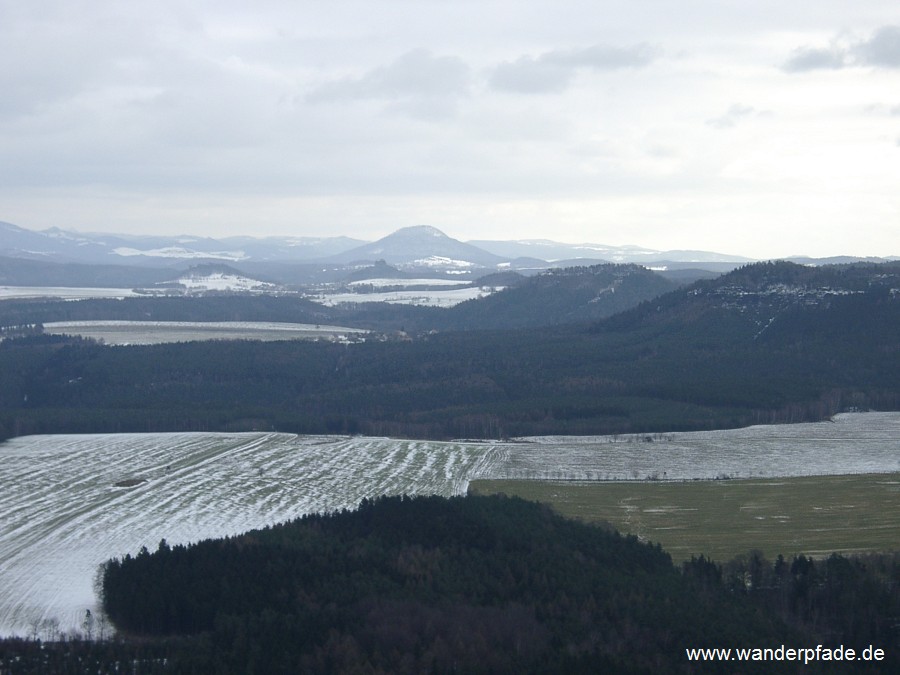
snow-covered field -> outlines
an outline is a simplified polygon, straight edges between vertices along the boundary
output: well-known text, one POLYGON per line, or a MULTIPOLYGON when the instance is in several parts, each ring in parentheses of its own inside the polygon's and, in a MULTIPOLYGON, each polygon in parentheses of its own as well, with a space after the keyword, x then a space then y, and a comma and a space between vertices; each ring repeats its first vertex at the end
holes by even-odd
POLYGON ((280 290, 279 286, 275 284, 261 281, 234 274, 216 272, 211 274, 197 275, 187 275, 178 279, 176 283, 184 287, 188 292, 193 293, 212 291, 218 291, 223 292, 228 291, 245 293, 249 292, 264 293, 280 290))
POLYGON ((310 296, 311 300, 327 306, 335 306, 342 303, 384 302, 395 304, 403 304, 440 307, 452 307, 464 301, 479 298, 490 294, 490 290, 478 287, 464 287, 462 288, 450 288, 446 290, 401 290, 367 293, 332 293, 310 296))
POLYGON ((64 631, 76 630, 86 609, 96 610, 92 582, 97 565, 109 557, 137 552, 142 545, 153 550, 163 537, 173 544, 233 534, 310 513, 355 507, 363 498, 386 494, 463 494, 471 479, 512 477, 585 479, 678 478, 729 476, 777 476, 900 471, 900 412, 839 415, 834 422, 711 432, 680 433, 646 436, 532 438, 512 443, 442 442, 261 433, 133 434, 36 436, 16 438, 0 446, 0 635, 27 634, 31 622, 55 617, 64 631))
POLYGON ((130 289, 113 288, 44 287, 8 286, 0 286, 0 300, 4 299, 19 298, 24 299, 55 298, 67 300, 73 300, 95 298, 106 298, 121 299, 127 297, 134 297, 139 295, 130 289))
POLYGON ((527 438, 501 466, 498 478, 588 480, 678 480, 876 473, 900 471, 900 413, 855 413, 836 415, 832 422, 779 425, 762 425, 730 430, 587 437, 548 436, 527 438))
MULTIPOLYGON (((343 292, 339 293, 323 293, 306 297, 327 306, 333 306, 344 303, 381 302, 441 307, 451 307, 464 301, 485 296, 499 288, 488 289, 477 287, 458 287, 469 282, 434 279, 415 279, 411 280, 378 280, 382 286, 394 287, 407 286, 443 286, 447 289, 427 290, 397 290, 368 293, 343 292)), ((37 287, 0 286, 0 300, 17 298, 26 299, 54 298, 68 300, 96 298, 108 298, 145 297, 148 293, 165 295, 168 291, 177 296, 181 291, 160 289, 139 293, 131 289, 115 288, 37 287)), ((191 280, 186 278, 179 281, 189 292, 212 291, 233 291, 267 293, 271 287, 251 280, 230 279, 220 275, 218 279, 207 277, 191 280)), ((369 284, 376 287, 370 279, 355 285, 369 284)))
POLYGON ((376 278, 356 281, 351 282, 347 285, 351 287, 360 286, 372 286, 373 288, 396 287, 427 286, 434 287, 443 286, 447 287, 468 286, 470 282, 465 280, 441 279, 419 278, 409 279, 376 278))
POLYGON ((361 335, 369 332, 362 329, 335 326, 265 322, 177 322, 108 320, 110 321, 73 321, 44 323, 44 332, 52 334, 67 334, 102 340, 108 344, 116 345, 139 344, 153 344, 209 340, 259 340, 263 341, 305 339, 337 339, 351 335, 361 335))
POLYGON ((26 633, 31 620, 54 617, 64 631, 76 628, 86 609, 96 610, 92 583, 97 564, 112 556, 135 553, 144 545, 153 550, 163 537, 173 544, 232 534, 316 512, 353 508, 364 498, 385 494, 463 494, 471 477, 491 474, 489 465, 499 458, 489 445, 405 441, 374 438, 304 437, 278 433, 194 434, 32 435, 0 444, 0 478, 5 489, 0 493, 0 635, 26 633))

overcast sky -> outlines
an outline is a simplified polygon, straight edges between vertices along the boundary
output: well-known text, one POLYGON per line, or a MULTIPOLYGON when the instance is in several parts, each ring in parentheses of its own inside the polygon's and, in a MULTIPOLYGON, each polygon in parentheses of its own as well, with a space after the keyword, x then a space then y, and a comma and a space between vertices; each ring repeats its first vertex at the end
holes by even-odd
POLYGON ((801 254, 900 255, 900 4, 895 0, 596 0, 552 2, 545 0, 256 0, 252 3, 223 0, 0 0, 0 219, 32 229, 52 228, 151 234, 347 236, 373 240, 403 226, 427 224, 461 240, 544 238, 575 243, 636 244, 659 249, 696 248, 765 258, 801 254))

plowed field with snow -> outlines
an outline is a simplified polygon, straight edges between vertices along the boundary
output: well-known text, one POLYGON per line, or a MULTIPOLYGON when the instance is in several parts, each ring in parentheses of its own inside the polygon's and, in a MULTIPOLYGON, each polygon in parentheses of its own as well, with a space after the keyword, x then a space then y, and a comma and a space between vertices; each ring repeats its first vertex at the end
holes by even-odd
POLYGON ((470 478, 487 473, 499 455, 486 445, 326 437, 301 437, 277 433, 193 434, 40 435, 19 438, 0 445, 0 478, 4 487, 0 495, 0 635, 26 633, 30 621, 54 617, 64 631, 77 627, 86 609, 96 611, 92 582, 98 564, 109 557, 135 552, 145 545, 153 551, 162 537, 175 544, 231 534, 316 512, 355 507, 363 498, 386 494, 463 494, 470 478))
POLYGON ((28 635, 30 623, 55 617, 64 631, 76 630, 86 609, 97 610, 92 580, 98 565, 110 557, 136 553, 142 545, 153 550, 162 538, 173 544, 229 535, 315 512, 353 508, 364 498, 387 494, 462 494, 475 478, 586 479, 702 478, 892 472, 900 470, 900 412, 839 415, 832 422, 712 432, 678 433, 647 436, 530 438, 511 443, 445 442, 260 433, 199 433, 29 436, 14 439, 0 445, 0 635, 28 635))

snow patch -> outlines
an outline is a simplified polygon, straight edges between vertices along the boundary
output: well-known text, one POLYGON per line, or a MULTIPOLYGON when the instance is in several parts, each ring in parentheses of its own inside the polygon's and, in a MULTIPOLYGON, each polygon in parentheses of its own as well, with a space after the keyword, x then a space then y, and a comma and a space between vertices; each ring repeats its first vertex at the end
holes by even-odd
POLYGON ((189 292, 214 291, 270 291, 279 289, 277 285, 252 279, 234 274, 224 273, 213 273, 208 275, 198 276, 190 275, 179 278, 176 283, 185 287, 189 292))
POLYGON ((128 247, 119 247, 112 250, 111 253, 124 257, 142 256, 181 259, 217 259, 233 261, 245 260, 249 257, 242 251, 231 251, 211 252, 197 251, 180 247, 169 247, 141 250, 128 247))
POLYGON ((77 321, 51 322, 44 324, 44 331, 49 334, 76 335, 97 340, 112 345, 141 345, 212 340, 253 340, 264 341, 287 340, 319 340, 324 339, 348 343, 351 337, 359 341, 369 330, 337 326, 271 322, 176 322, 154 321, 100 320, 96 321, 77 321))
POLYGON ((432 255, 425 258, 415 260, 409 264, 414 266, 435 267, 445 267, 468 268, 474 267, 474 263, 466 261, 453 259, 448 257, 432 255))
POLYGON ((464 301, 478 298, 488 295, 492 291, 482 288, 469 286, 461 288, 455 288, 448 290, 406 290, 366 293, 351 293, 321 294, 309 297, 314 301, 327 306, 333 306, 344 303, 380 302, 439 307, 451 307, 464 301))
POLYGON ((36 287, 14 286, 0 286, 0 299, 15 298, 55 298, 67 300, 75 300, 91 298, 108 298, 121 299, 127 297, 135 297, 139 294, 130 289, 110 288, 64 287, 36 287))
POLYGON ((430 286, 459 286, 468 284, 468 282, 459 280, 449 279, 437 279, 419 278, 417 279, 369 279, 350 282, 348 286, 352 287, 369 285, 376 288, 387 287, 430 286))

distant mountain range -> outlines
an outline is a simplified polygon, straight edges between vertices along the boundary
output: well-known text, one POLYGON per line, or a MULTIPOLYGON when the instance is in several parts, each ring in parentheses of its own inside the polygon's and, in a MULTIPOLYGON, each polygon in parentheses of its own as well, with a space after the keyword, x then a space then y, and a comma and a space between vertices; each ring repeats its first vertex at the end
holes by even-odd
MULTIPOLYGON (((220 238, 181 236, 177 237, 82 233, 55 228, 34 231, 0 221, 0 285, 108 285, 129 287, 173 281, 197 263, 229 263, 247 277, 285 284, 304 284, 339 280, 363 268, 390 265, 403 274, 474 280, 489 273, 513 270, 529 275, 548 269, 611 263, 632 263, 676 275, 679 271, 692 270, 690 279, 702 277, 696 270, 719 274, 754 260, 749 258, 706 251, 660 251, 634 246, 609 246, 597 244, 567 244, 548 240, 488 241, 461 242, 430 226, 404 227, 376 241, 368 242, 346 237, 234 237, 220 238)), ((802 264, 878 262, 882 259, 841 257, 818 260, 810 258, 794 259, 802 264)))
POLYGON ((92 264, 125 264, 131 266, 162 266, 190 261, 307 261, 323 259, 364 244, 361 240, 344 237, 315 238, 311 237, 231 237, 219 239, 204 237, 180 236, 175 237, 89 233, 82 233, 52 228, 41 231, 28 230, 6 222, 0 222, 0 256, 52 262, 92 264))

